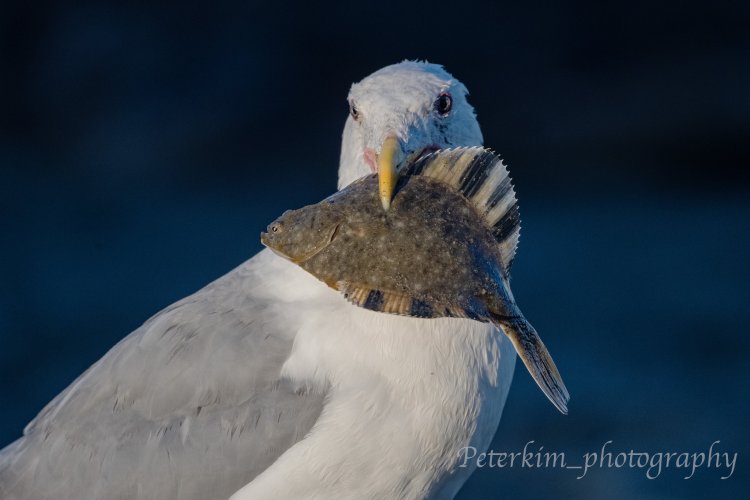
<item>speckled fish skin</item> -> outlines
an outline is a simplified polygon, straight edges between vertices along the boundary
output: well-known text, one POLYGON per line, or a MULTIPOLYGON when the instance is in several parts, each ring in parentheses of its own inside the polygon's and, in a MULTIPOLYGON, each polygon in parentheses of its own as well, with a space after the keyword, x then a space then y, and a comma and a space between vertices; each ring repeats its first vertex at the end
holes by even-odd
POLYGON ((354 304, 376 311, 426 318, 464 317, 496 324, 508 335, 531 374, 548 397, 562 413, 567 413, 568 393, 550 356, 534 329, 523 316, 515 302, 509 284, 509 272, 520 228, 520 223, 512 185, 500 160, 489 151, 481 148, 466 148, 435 153, 405 168, 389 210, 383 210, 378 194, 378 180, 376 175, 366 176, 317 204, 286 212, 260 236, 263 244, 300 266, 333 288, 339 290, 354 304))
POLYGON ((426 303, 445 306, 430 312, 416 315, 425 317, 458 316, 445 308, 468 309, 470 316, 488 318, 491 310, 505 316, 517 314, 500 269, 495 241, 486 229, 476 223, 476 214, 463 197, 446 189, 444 185, 429 178, 414 177, 401 189, 387 212, 379 205, 377 176, 373 175, 358 180, 348 188, 316 205, 288 212, 272 225, 263 242, 334 288, 342 287, 338 283, 407 295, 426 303))

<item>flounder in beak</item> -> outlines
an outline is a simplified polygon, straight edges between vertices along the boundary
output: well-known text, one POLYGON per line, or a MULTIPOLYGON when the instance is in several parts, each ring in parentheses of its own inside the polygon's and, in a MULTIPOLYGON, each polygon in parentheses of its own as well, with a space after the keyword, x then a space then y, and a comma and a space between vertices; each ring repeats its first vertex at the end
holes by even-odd
POLYGON ((520 218, 513 187, 507 171, 498 157, 481 147, 439 151, 406 166, 399 177, 389 209, 383 210, 381 186, 376 175, 364 177, 319 203, 284 213, 261 237, 263 243, 339 291, 352 303, 371 310, 423 318, 462 317, 495 324, 508 336, 531 375, 548 398, 563 413, 567 413, 568 392, 550 355, 534 328, 524 317, 515 302, 509 284, 510 271, 520 232, 520 218))

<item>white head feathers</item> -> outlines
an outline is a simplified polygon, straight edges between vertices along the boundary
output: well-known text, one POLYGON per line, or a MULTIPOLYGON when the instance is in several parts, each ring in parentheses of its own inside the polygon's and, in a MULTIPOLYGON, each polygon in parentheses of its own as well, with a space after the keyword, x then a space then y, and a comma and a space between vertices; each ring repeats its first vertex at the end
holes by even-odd
POLYGON ((481 132, 473 108, 466 100, 467 88, 438 65, 425 62, 405 61, 381 69, 352 86, 348 98, 352 112, 347 119, 343 134, 339 174, 339 188, 366 174, 373 172, 373 160, 380 152, 384 139, 389 135, 395 135, 400 142, 402 158, 427 150, 463 146, 481 146, 483 141, 481 132))

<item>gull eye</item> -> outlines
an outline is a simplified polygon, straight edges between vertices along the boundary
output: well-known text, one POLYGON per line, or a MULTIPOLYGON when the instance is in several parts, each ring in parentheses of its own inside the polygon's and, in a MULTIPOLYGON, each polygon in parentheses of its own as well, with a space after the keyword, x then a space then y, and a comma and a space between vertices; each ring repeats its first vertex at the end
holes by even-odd
POLYGON ((350 114, 352 118, 356 121, 358 121, 360 116, 359 111, 356 106, 353 102, 350 102, 350 114))
POLYGON ((443 93, 435 100, 434 107, 437 113, 441 116, 445 116, 451 111, 452 107, 452 97, 447 93, 443 93))

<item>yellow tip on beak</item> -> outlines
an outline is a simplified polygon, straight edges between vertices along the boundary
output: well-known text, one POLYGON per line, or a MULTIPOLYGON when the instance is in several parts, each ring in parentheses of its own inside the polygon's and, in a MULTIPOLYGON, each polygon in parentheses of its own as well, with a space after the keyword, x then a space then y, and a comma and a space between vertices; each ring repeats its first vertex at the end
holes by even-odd
POLYGON ((398 178, 396 170, 398 153, 400 152, 400 147, 399 142, 395 135, 389 135, 383 143, 378 159, 379 195, 384 209, 388 210, 390 205, 398 178))

